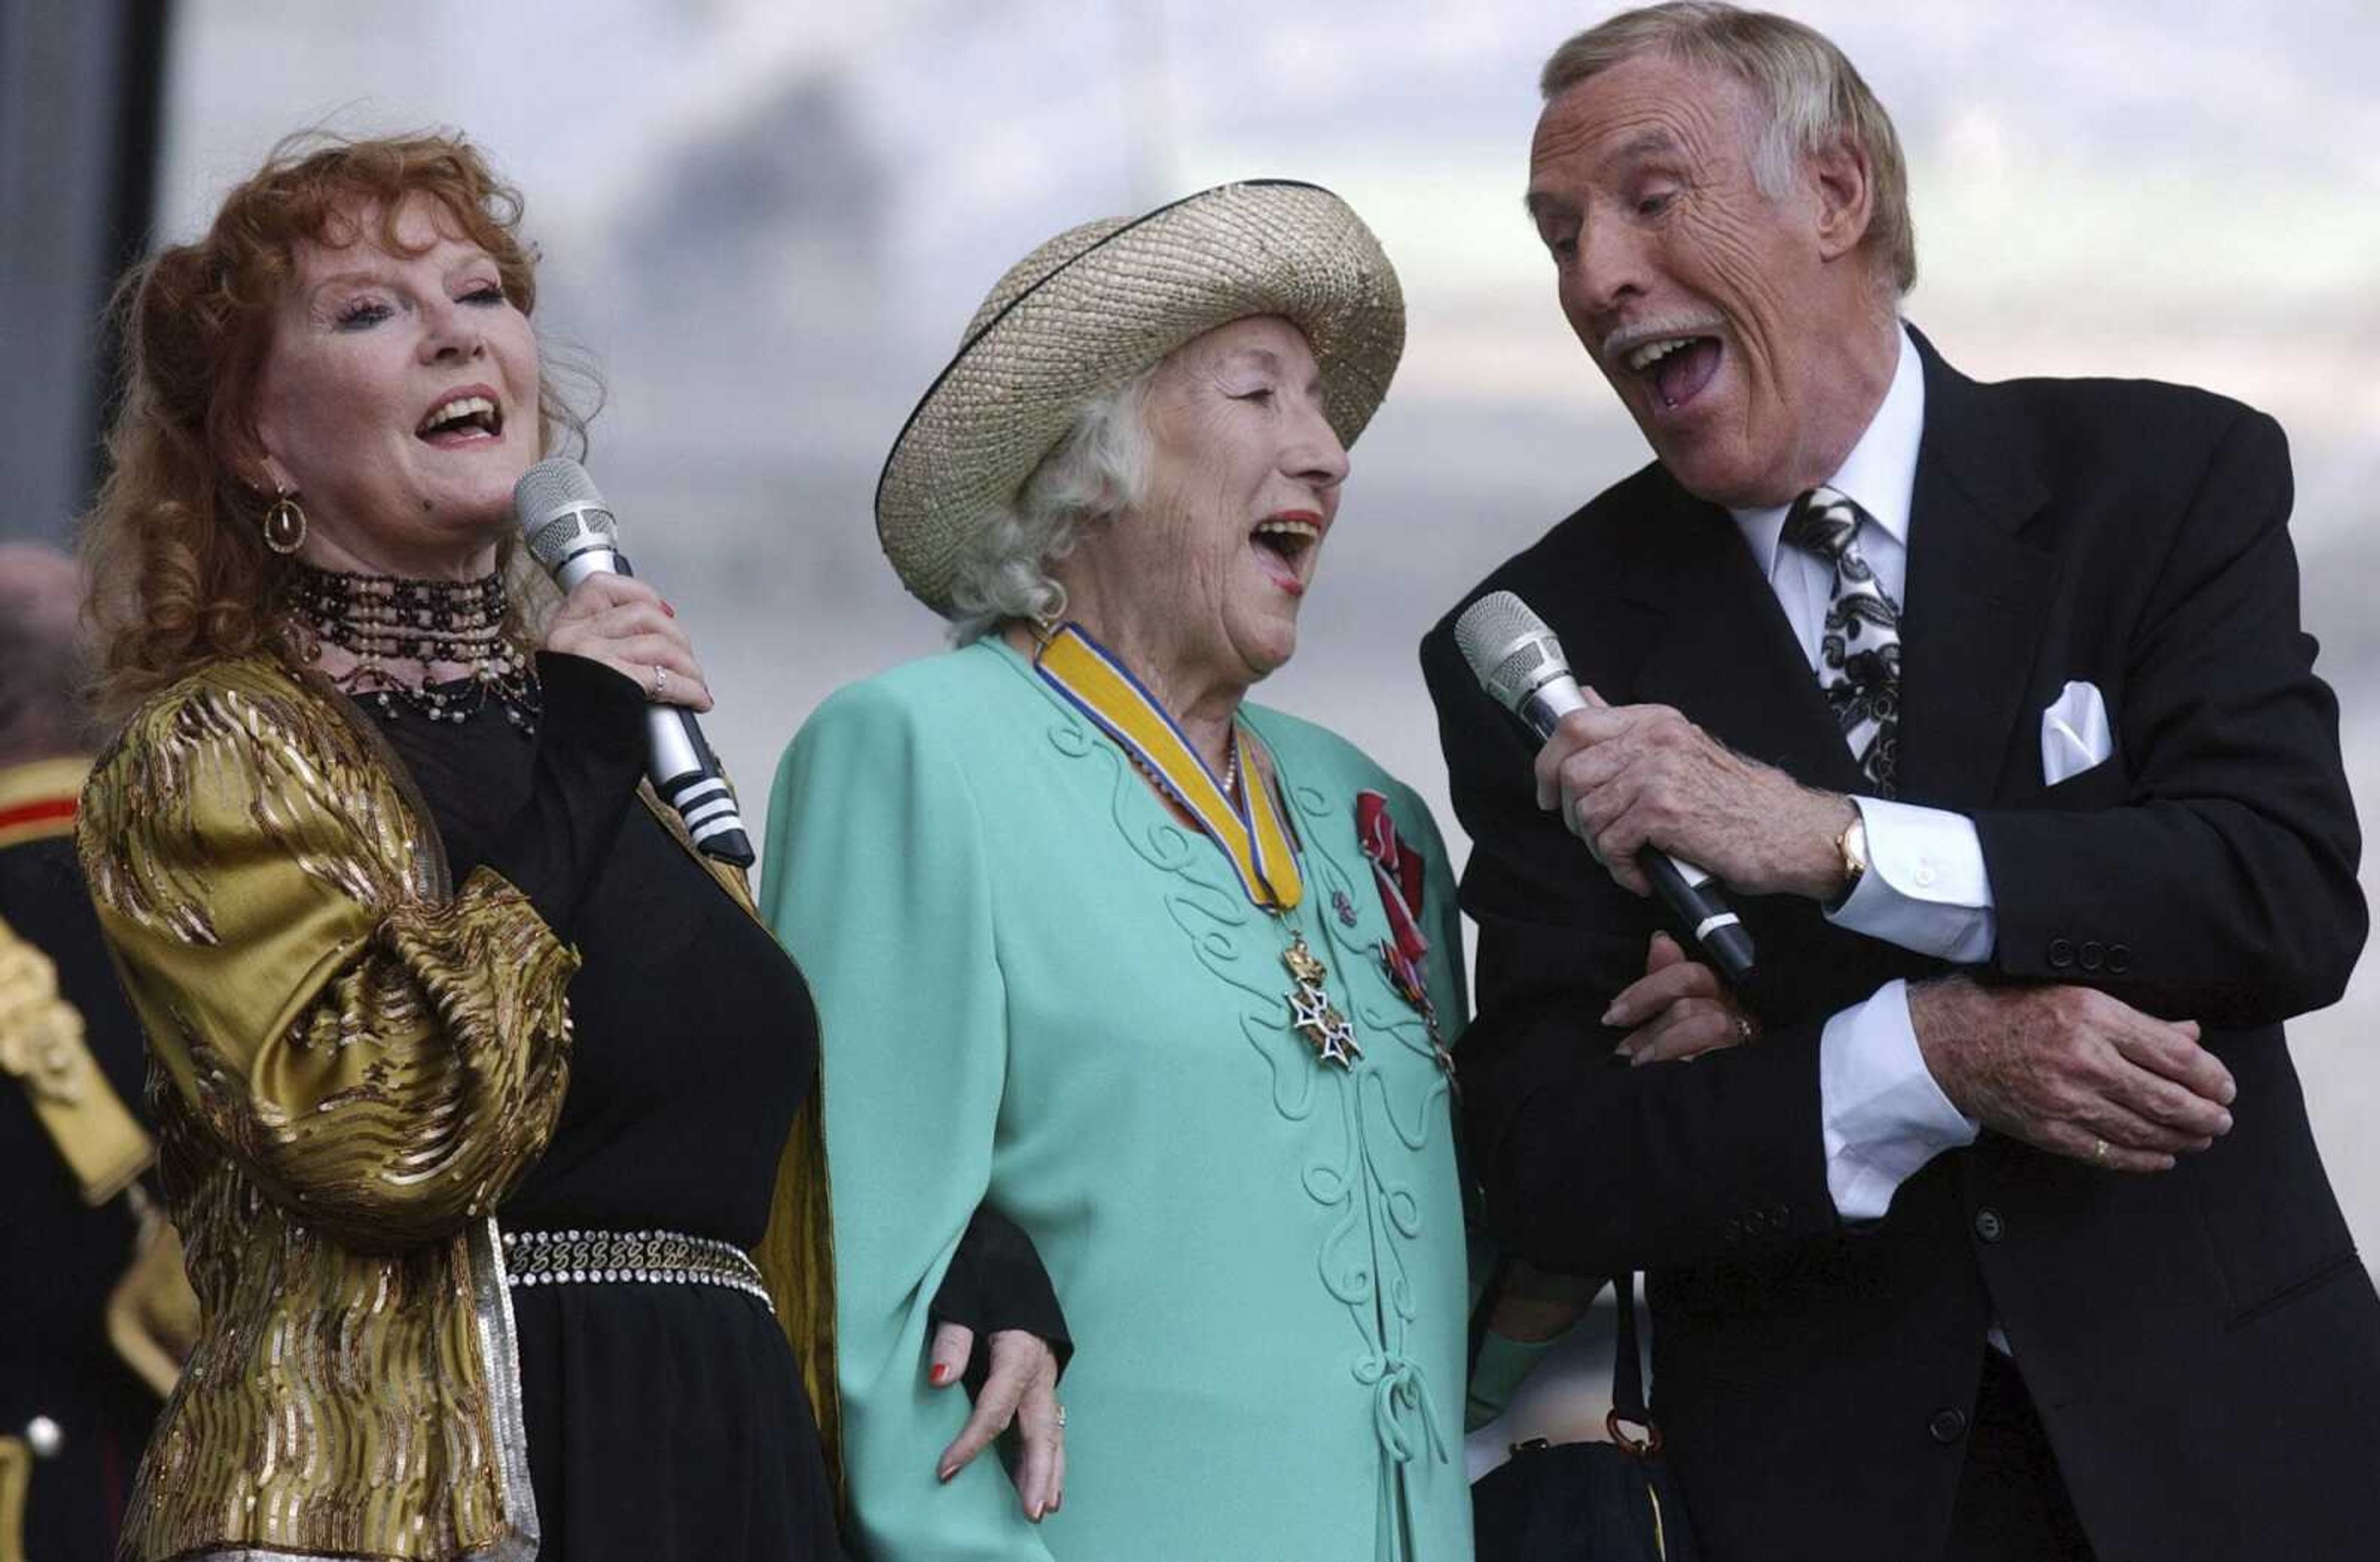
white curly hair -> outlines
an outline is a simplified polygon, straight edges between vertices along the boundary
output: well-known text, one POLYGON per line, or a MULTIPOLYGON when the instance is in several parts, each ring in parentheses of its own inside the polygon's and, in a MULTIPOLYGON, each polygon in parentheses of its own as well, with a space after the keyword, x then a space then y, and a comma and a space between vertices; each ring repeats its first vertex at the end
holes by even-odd
POLYGON ((1065 592, 1050 567, 1072 550, 1090 527, 1112 521, 1143 502, 1148 482, 1148 441, 1144 409, 1154 367, 1084 406, 1067 433, 1037 467, 1013 501, 978 518, 950 586, 952 643, 964 646, 1014 620, 1050 621, 1064 616, 1065 592))

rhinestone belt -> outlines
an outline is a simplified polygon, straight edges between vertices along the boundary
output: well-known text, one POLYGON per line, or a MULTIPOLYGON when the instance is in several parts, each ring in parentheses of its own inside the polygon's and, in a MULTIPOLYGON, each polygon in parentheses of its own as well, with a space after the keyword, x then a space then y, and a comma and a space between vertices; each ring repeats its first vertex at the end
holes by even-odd
POLYGON ((618 1232, 572 1229, 558 1231, 512 1231, 501 1235, 508 1285, 521 1287, 580 1284, 635 1283, 711 1285, 745 1292, 773 1307, 759 1270, 745 1251, 725 1241, 665 1230, 618 1232))

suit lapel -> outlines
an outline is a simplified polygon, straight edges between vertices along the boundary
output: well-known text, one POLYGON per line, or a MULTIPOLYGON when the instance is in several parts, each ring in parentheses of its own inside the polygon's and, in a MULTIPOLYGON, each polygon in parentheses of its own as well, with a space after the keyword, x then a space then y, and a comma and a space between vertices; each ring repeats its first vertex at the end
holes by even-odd
MULTIPOLYGON (((2023 535, 2048 497, 2031 433, 1998 413, 1990 391, 1951 370, 1912 327, 1926 375, 1927 405, 1912 506, 1902 641, 1904 664, 1900 745, 1900 797, 1912 802, 1971 812, 1993 801, 2055 581, 2055 558, 2023 535)), ((1662 511, 1656 524, 1633 531, 1624 593, 1648 618, 1634 700, 1671 704, 1737 750, 1825 788, 1863 794, 1872 789, 1856 766, 1781 608, 1725 509, 1689 496, 1661 473, 1662 511)))
POLYGON ((1690 496, 1662 474, 1667 510, 1656 526, 1640 530, 1627 577, 1627 594, 1653 617, 1633 696, 1640 702, 1670 704, 1741 752, 1785 770, 1813 785, 1843 791, 1858 789, 1862 779, 1788 621, 1732 520, 1722 508, 1690 496))
POLYGON ((1912 802, 1971 812, 1993 801, 2054 583, 2055 558, 2022 536, 2048 496, 2029 432, 1997 415, 1989 391, 1956 372, 1912 330, 1925 365, 1927 402, 1914 492, 1902 628, 1903 665, 1900 745, 1900 797, 1912 802))

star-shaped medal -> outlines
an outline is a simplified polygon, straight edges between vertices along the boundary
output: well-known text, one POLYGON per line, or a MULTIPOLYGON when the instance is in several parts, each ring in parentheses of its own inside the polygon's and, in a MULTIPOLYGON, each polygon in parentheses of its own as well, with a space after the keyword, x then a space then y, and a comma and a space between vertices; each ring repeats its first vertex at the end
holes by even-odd
POLYGON ((1334 1064, 1342 1069, 1350 1069, 1354 1061, 1362 1056, 1352 1024, 1334 1008, 1326 1008, 1326 1024, 1321 1034, 1314 1043, 1319 1058, 1324 1063, 1334 1064))
POLYGON ((1362 1056, 1353 1027, 1318 985, 1301 983, 1288 995, 1293 1027, 1315 1050, 1319 1060, 1347 1069, 1362 1056))
POLYGON ((1291 1028, 1309 1043, 1320 1061, 1347 1070, 1362 1055, 1351 1021, 1331 1003, 1323 983, 1328 971, 1299 932, 1283 954, 1283 961, 1293 979, 1293 987, 1286 996, 1291 1015, 1291 1028))
POLYGON ((1327 1029, 1333 1011, 1326 994, 1317 988, 1301 984, 1287 995, 1292 1015, 1291 1027, 1319 1045, 1318 1038, 1327 1029))

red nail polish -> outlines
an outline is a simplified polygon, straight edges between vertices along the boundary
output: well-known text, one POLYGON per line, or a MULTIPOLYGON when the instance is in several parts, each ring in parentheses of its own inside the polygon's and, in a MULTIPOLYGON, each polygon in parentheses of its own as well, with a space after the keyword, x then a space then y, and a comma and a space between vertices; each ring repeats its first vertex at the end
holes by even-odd
POLYGON ((931 1366, 929 1375, 929 1384, 935 1386, 940 1386, 947 1383, 953 1375, 951 1370, 946 1364, 938 1362, 931 1366))

